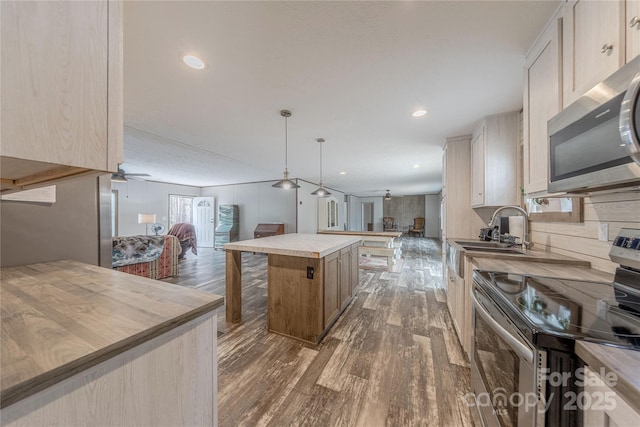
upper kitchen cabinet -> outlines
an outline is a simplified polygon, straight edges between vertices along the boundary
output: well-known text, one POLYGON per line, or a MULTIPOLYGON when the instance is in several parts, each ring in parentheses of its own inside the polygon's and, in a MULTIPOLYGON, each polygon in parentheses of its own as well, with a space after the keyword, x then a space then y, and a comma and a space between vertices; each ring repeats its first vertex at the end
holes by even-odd
POLYGON ((514 112, 486 117, 481 121, 473 136, 471 150, 472 159, 471 166, 471 203, 473 207, 510 205, 519 204, 519 173, 518 169, 519 129, 519 112, 514 112))
POLYGON ((640 55, 640 0, 626 0, 626 62, 629 62, 637 56, 640 55))
POLYGON ((87 2, 31 2, 9 1, 1 2, 1 83, 2 87, 0 169, 3 191, 21 189, 37 186, 74 176, 115 171, 122 160, 123 145, 122 80, 122 2, 102 0, 87 2))
POLYGON ((573 0, 567 2, 563 14, 563 105, 566 107, 602 80, 622 66, 625 62, 625 3, 621 1, 603 1, 573 0))
POLYGON ((443 178, 442 201, 442 230, 443 242, 448 238, 476 238, 480 229, 485 226, 481 219, 472 210, 469 202, 472 180, 470 167, 471 161, 471 135, 447 138, 443 153, 443 178))
POLYGON ((548 170, 548 158, 549 148, 547 122, 562 109, 562 82, 561 75, 562 60, 561 56, 562 48, 562 19, 560 15, 562 9, 558 10, 526 56, 523 114, 523 186, 526 194, 547 192, 548 170))

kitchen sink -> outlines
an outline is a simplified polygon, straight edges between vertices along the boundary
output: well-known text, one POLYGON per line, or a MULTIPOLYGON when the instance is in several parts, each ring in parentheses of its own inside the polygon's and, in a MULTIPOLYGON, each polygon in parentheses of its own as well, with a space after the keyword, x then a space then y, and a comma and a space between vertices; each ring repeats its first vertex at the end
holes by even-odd
POLYGON ((498 242, 490 241, 454 241, 458 244, 464 247, 467 246, 479 247, 486 248, 507 248, 508 246, 507 244, 498 242))
POLYGON ((510 254, 527 255, 526 253, 520 250, 515 249, 507 247, 488 247, 470 246, 462 245, 465 250, 471 251, 488 252, 506 254, 510 254))

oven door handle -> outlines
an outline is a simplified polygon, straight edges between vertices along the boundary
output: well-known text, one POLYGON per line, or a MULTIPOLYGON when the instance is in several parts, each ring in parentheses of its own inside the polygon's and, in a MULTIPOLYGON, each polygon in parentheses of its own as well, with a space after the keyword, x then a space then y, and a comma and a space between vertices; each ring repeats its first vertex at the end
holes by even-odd
POLYGON ((475 296, 472 289, 471 298, 475 309, 501 338, 506 341, 509 346, 513 349, 516 354, 527 361, 531 365, 534 360, 534 353, 531 349, 510 333, 494 319, 491 316, 481 304, 475 296))

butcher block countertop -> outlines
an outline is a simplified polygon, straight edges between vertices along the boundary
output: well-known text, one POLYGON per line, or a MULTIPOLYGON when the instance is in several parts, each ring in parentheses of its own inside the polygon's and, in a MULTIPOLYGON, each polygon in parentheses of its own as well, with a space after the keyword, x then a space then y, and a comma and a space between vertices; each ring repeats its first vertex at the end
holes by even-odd
POLYGON ((577 341, 575 349, 577 355, 599 375, 601 367, 607 372, 613 372, 618 377, 611 388, 624 399, 636 412, 640 413, 640 351, 621 349, 589 342, 577 341))
POLYGON ((375 237, 381 237, 396 238, 402 236, 402 232, 394 232, 386 231, 388 232, 372 231, 352 231, 330 230, 322 230, 317 232, 320 234, 349 235, 363 236, 368 237, 372 236, 375 237))
POLYGON ((565 265, 557 263, 531 262, 509 259, 483 258, 473 258, 474 269, 490 271, 496 271, 517 274, 521 274, 563 278, 580 280, 613 282, 613 274, 608 273, 598 270, 577 265, 565 265))
MULTIPOLYGON (((482 250, 475 251, 471 249, 465 249, 455 241, 471 241, 470 239, 458 238, 447 238, 447 242, 461 251, 467 256, 475 258, 482 258, 497 259, 513 261, 523 261, 535 263, 554 263, 568 265, 590 266, 590 262, 570 257, 559 254, 533 249, 524 250, 525 254, 515 254, 481 251, 482 250)), ((519 247, 513 248, 519 250, 519 247)))
POLYGON ((290 233, 262 238, 226 243, 223 245, 225 250, 256 252, 289 256, 309 258, 322 258, 338 250, 356 243, 359 243, 362 239, 356 236, 324 234, 304 234, 290 233))
POLYGON ((3 408, 53 385, 71 376, 216 309, 223 305, 223 297, 204 292, 73 261, 65 260, 0 269, 0 301, 2 329, 0 353, 1 369, 0 377, 1 393, 0 407, 3 408))

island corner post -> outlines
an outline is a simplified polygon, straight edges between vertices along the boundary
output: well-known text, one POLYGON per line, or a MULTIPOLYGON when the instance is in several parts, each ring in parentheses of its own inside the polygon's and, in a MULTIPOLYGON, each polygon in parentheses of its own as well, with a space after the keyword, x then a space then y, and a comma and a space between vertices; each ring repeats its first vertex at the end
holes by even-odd
POLYGON ((242 318, 241 306, 242 290, 241 256, 242 252, 238 250, 230 250, 226 249, 226 281, 225 285, 226 293, 225 297, 226 321, 230 323, 237 323, 241 322, 242 318))

